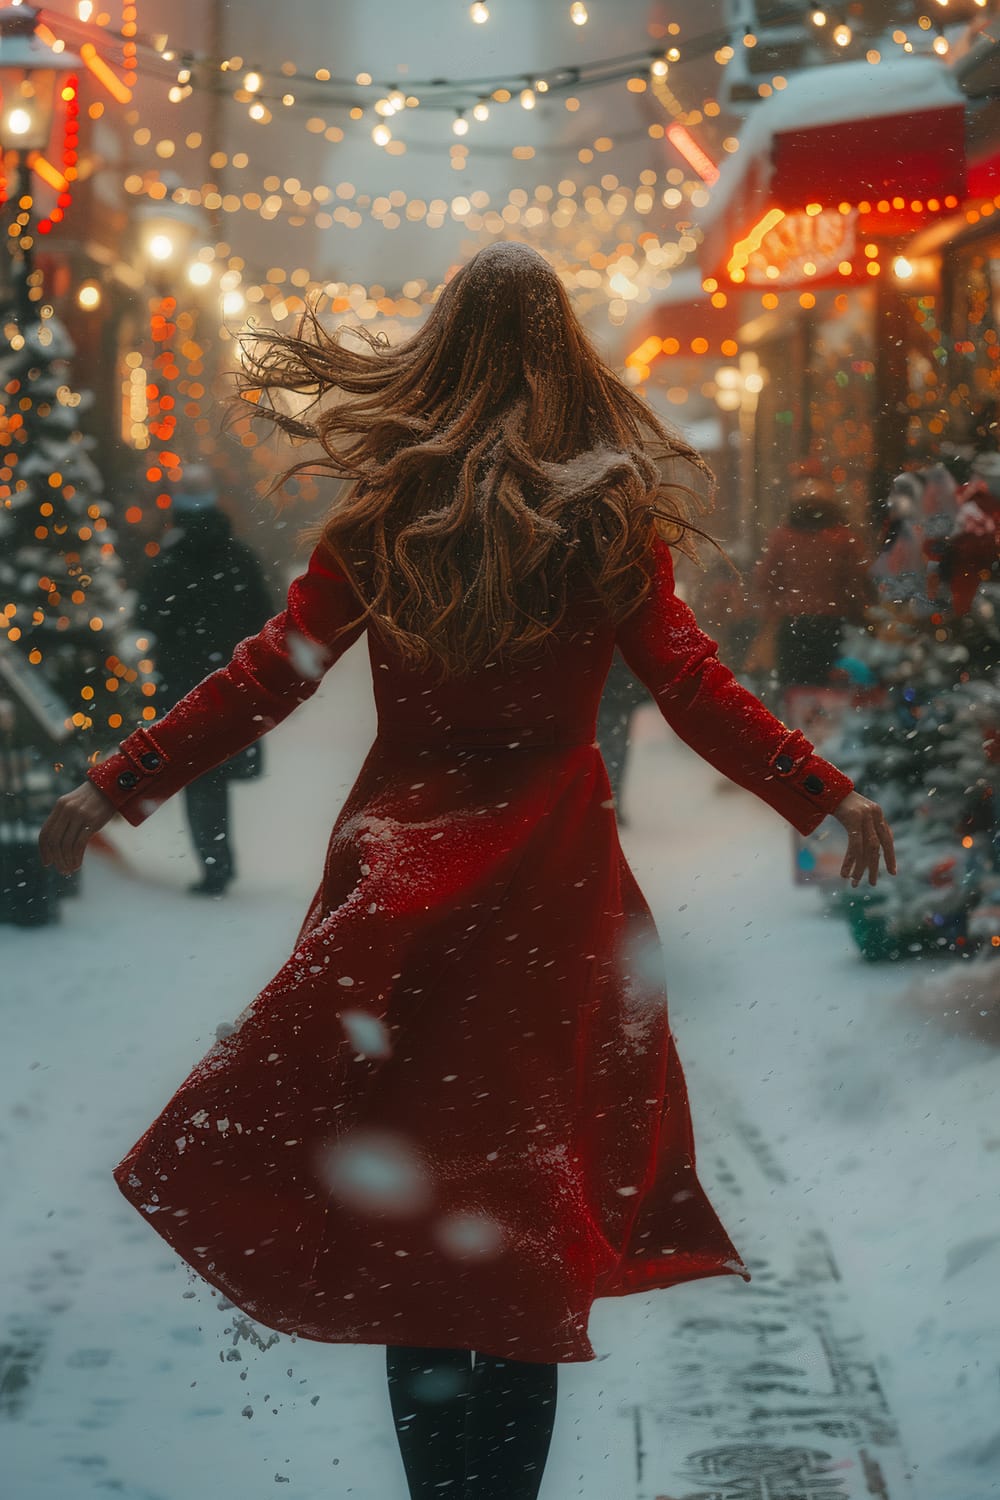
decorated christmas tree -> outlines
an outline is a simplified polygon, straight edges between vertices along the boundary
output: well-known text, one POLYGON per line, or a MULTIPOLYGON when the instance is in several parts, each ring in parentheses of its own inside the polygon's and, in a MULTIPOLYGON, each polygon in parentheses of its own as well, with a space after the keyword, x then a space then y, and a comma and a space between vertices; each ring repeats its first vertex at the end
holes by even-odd
POLYGON ((64 723, 28 722, 19 715, 20 734, 62 742, 61 760, 80 772, 90 757, 155 713, 144 690, 148 670, 130 624, 131 599, 123 579, 100 475, 91 455, 91 443, 80 430, 80 418, 91 398, 69 385, 69 367, 74 350, 65 328, 52 316, 29 325, 24 334, 9 322, 0 344, 0 606, 6 617, 4 657, 18 660, 22 682, 35 674, 45 679, 51 701, 65 705, 64 723))
POLYGON ((939 614, 921 622, 890 611, 875 611, 875 633, 854 632, 845 643, 843 662, 855 677, 877 688, 870 701, 848 719, 838 741, 823 748, 866 794, 881 802, 894 832, 900 872, 896 879, 882 879, 874 890, 864 884, 830 893, 832 906, 847 918, 859 947, 867 958, 901 958, 929 951, 946 951, 966 956, 977 950, 1000 951, 1000 677, 996 669, 1000 639, 1000 589, 994 584, 982 589, 967 617, 947 621, 939 614))
POLYGON ((100 476, 79 423, 89 398, 68 383, 73 346, 64 327, 50 314, 21 327, 7 318, 0 334, 0 679, 0 786, 3 792, 0 915, 29 922, 49 919, 53 886, 35 862, 33 841, 58 791, 80 780, 89 760, 155 713, 150 665, 129 625, 131 599, 122 575, 100 476))

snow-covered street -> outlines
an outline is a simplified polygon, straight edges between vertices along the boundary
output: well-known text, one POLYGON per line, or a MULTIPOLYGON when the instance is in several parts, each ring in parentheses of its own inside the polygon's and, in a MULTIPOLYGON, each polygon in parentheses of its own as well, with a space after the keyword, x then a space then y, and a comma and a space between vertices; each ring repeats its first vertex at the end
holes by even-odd
MULTIPOLYGON (((701 1179, 755 1277, 749 1286, 733 1277, 597 1304, 590 1328, 598 1361, 564 1367, 544 1500, 863 1500, 980 1500, 1000 1494, 999 1126, 997 1051, 901 1001, 919 966, 865 966, 841 923, 822 917, 816 893, 792 887, 789 828, 753 797, 727 785, 644 708, 637 717, 624 846, 665 938, 673 1024, 691 1092, 701 1179)), ((234 789, 238 883, 223 902, 198 902, 184 890, 194 873, 178 800, 137 831, 117 822, 110 832, 128 863, 89 856, 81 898, 66 902, 60 927, 3 931, 3 1207, 11 1252, 0 1313, 4 1493, 14 1500, 77 1500, 110 1492, 131 1500, 251 1500, 282 1483, 289 1500, 396 1500, 406 1492, 390 1418, 381 1347, 327 1346, 254 1331, 191 1276, 118 1194, 110 1172, 214 1038, 284 962, 317 879, 330 824, 371 740, 374 718, 364 645, 353 648, 312 700, 267 739, 270 775, 234 789)))

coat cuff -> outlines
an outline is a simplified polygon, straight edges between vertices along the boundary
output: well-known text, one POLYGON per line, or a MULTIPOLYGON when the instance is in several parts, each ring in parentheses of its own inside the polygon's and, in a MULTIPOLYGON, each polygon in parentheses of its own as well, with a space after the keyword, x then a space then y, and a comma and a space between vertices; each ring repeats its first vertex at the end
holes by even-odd
POLYGON ((88 770, 86 777, 110 799, 119 813, 133 826, 139 826, 170 794, 165 788, 161 791, 157 784, 171 761, 148 730, 141 727, 121 742, 119 750, 88 770))
POLYGON ((815 753, 811 744, 801 731, 792 731, 779 745, 768 761, 768 779, 771 802, 802 835, 811 834, 854 788, 854 782, 837 768, 815 753))

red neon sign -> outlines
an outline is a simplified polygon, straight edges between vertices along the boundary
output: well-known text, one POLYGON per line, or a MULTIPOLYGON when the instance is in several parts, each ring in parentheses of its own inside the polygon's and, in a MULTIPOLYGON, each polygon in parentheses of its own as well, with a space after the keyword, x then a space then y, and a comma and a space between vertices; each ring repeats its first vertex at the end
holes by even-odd
POLYGON ((678 123, 674 123, 666 129, 666 136, 677 151, 699 175, 705 183, 712 185, 719 179, 719 169, 686 128, 678 123))

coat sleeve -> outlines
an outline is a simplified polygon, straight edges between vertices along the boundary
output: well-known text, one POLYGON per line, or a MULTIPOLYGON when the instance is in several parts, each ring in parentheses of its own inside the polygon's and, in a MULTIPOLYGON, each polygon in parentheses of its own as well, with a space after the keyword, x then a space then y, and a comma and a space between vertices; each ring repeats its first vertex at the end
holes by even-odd
POLYGON ((260 738, 314 693, 326 671, 364 631, 365 621, 357 619, 362 607, 329 553, 320 546, 313 553, 306 572, 291 583, 285 609, 265 624, 259 633, 238 643, 228 664, 207 676, 154 725, 139 728, 122 741, 119 750, 87 771, 88 778, 110 798, 121 815, 136 827, 164 801, 191 782, 260 738))
POLYGON ((658 540, 655 544, 653 586, 640 607, 618 627, 617 644, 632 671, 647 685, 664 717, 681 739, 730 780, 756 794, 803 834, 811 833, 853 788, 852 780, 819 756, 801 731, 791 730, 750 693, 717 658, 717 643, 701 630, 690 608, 676 596, 670 547, 658 540))

